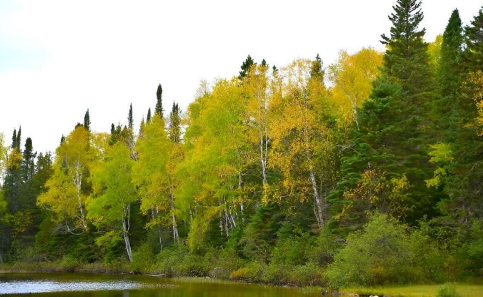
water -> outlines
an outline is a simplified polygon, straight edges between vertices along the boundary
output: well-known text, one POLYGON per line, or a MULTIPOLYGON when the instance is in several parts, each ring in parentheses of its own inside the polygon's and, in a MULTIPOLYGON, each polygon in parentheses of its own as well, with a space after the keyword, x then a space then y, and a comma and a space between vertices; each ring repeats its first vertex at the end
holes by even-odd
POLYGON ((103 275, 68 274, 0 274, 0 296, 26 296, 32 294, 38 296, 61 297, 76 297, 80 296, 103 297, 167 297, 253 297, 311 297, 320 296, 320 291, 313 289, 304 289, 277 287, 251 284, 235 283, 199 278, 168 278, 152 276, 139 276, 123 275, 119 276, 103 275))

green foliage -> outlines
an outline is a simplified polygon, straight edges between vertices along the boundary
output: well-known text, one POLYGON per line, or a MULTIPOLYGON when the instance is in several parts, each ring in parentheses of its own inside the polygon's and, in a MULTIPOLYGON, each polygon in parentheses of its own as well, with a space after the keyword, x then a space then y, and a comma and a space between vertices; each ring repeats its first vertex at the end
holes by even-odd
POLYGON ((431 280, 436 272, 426 266, 429 262, 432 267, 435 259, 424 260, 428 257, 434 256, 430 241, 421 234, 411 230, 385 215, 375 214, 363 230, 348 235, 346 246, 336 254, 334 262, 330 265, 324 274, 330 285, 337 287, 377 285, 392 283, 402 283, 419 282, 425 280, 431 280))
POLYGON ((461 295, 457 293, 455 284, 447 283, 440 288, 437 294, 437 297, 461 297, 461 295))

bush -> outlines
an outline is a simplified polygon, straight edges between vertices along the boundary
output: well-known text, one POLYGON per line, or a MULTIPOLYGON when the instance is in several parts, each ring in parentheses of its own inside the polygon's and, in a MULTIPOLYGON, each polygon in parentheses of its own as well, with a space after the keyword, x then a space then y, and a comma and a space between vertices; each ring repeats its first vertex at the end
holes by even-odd
POLYGON ((346 246, 335 255, 335 260, 328 268, 324 275, 330 285, 335 287, 383 285, 389 283, 402 283, 419 282, 431 279, 438 270, 437 265, 428 265, 434 261, 436 250, 432 245, 427 237, 417 231, 412 231, 407 226, 399 224, 394 220, 385 215, 375 214, 362 231, 355 232, 348 236, 346 246))
POLYGON ((138 249, 133 252, 133 260, 132 267, 134 271, 139 272, 150 272, 153 270, 153 266, 154 266, 153 260, 155 257, 154 252, 151 246, 150 245, 145 243, 145 244, 141 245, 138 249))
POLYGON ((452 284, 450 283, 446 283, 448 284, 445 284, 440 288, 438 292, 437 297, 462 297, 456 291, 456 287, 452 284))

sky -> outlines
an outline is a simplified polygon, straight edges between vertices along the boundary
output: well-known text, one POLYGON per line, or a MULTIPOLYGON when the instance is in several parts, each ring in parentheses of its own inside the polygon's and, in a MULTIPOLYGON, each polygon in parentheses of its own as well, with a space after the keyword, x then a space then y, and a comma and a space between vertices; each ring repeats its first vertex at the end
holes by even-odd
MULTIPOLYGON (((192 100, 202 79, 212 82, 218 78, 229 78, 237 74, 243 61, 249 54, 258 62, 264 59, 280 68, 296 58, 314 58, 318 52, 326 65, 334 63, 341 50, 355 52, 363 47, 372 47, 381 50, 380 35, 389 32, 390 24, 387 18, 396 0, 297 0, 231 1, 227 0, 129 1, 93 1, 42 0, 20 1, 0 0, 0 129, 9 144, 13 129, 22 125, 22 138, 31 137, 36 151, 54 151, 58 145, 62 134, 67 135, 78 122, 82 122, 85 111, 90 110, 92 129, 97 132, 108 132, 112 123, 126 124, 129 105, 133 104, 136 126, 150 107, 154 109, 157 84, 162 83, 164 109, 168 111, 175 100, 184 111, 192 100)), ((422 24, 427 30, 426 39, 430 41, 443 32, 453 9, 458 8, 464 23, 468 24, 483 4, 480 0, 423 0, 425 19, 422 24)))

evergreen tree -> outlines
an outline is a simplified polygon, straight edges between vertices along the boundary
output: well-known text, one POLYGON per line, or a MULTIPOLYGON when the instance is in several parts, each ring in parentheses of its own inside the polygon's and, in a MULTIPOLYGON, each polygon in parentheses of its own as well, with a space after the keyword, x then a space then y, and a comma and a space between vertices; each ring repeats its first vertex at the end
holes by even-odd
POLYGON ((32 178, 35 172, 35 160, 36 154, 33 150, 32 141, 30 137, 29 136, 26 140, 25 144, 25 148, 23 152, 22 168, 24 181, 27 181, 32 178))
POLYGON ((89 109, 87 109, 87 110, 84 117, 84 123, 83 125, 87 131, 91 132, 91 128, 90 127, 91 123, 90 118, 89 109))
POLYGON ((483 30, 483 8, 481 8, 478 13, 471 22, 471 24, 465 27, 465 45, 464 60, 466 68, 470 71, 483 70, 483 34, 481 33, 483 30))
POLYGON ((172 110, 170 114, 169 133, 169 137, 172 141, 176 143, 180 143, 181 139, 181 119, 180 110, 178 104, 177 104, 173 102, 172 110))
POLYGON ((151 121, 151 110, 149 107, 147 114, 146 123, 147 121, 147 123, 151 121))
MULTIPOLYGON (((412 0, 398 0, 390 19, 392 23, 390 38, 383 35, 383 43, 389 46, 383 58, 382 76, 376 80, 370 99, 364 104, 360 113, 360 131, 353 131, 354 150, 347 156, 343 158, 342 169, 343 178, 332 198, 348 197, 348 193, 361 182, 361 174, 368 170, 378 169, 392 181, 404 181, 405 192, 388 211, 412 224, 425 215, 431 217, 437 214, 433 207, 441 198, 441 193, 427 188, 424 181, 430 178, 433 172, 427 155, 431 139, 431 123, 429 111, 434 95, 434 82, 428 60, 427 45, 423 40, 425 29, 419 29, 419 25, 423 18, 420 1, 412 0)), ((350 204, 354 201, 345 201, 350 204)))
POLYGON ((21 127, 20 125, 18 132, 17 131, 16 141, 15 145, 13 147, 17 148, 20 152, 21 150, 21 127))
POLYGON ((439 99, 435 100, 433 109, 434 113, 435 122, 440 128, 441 133, 446 134, 442 137, 446 138, 455 132, 455 123, 456 119, 453 117, 457 103, 460 98, 459 94, 460 92, 464 74, 462 60, 463 30, 461 21, 458 10, 454 10, 450 18, 444 33, 441 48, 441 52, 437 71, 439 87, 439 99))
POLYGON ((266 68, 268 67, 268 65, 265 59, 262 59, 262 61, 260 65, 261 67, 266 68))
POLYGON ((16 148, 19 149, 17 146, 17 132, 15 128, 14 129, 12 139, 12 141, 11 148, 14 149, 16 148))
POLYGON ((249 54, 248 56, 244 62, 242 64, 241 69, 239 73, 239 79, 243 79, 248 73, 253 65, 255 65, 254 61, 249 54))
POLYGON ((130 106, 128 117, 128 127, 131 129, 133 129, 133 112, 132 103, 130 106))
POLYGON ((157 88, 156 95, 157 100, 156 103, 155 110, 155 114, 157 114, 161 117, 163 117, 163 113, 164 111, 162 105, 162 92, 163 92, 161 84, 159 84, 157 88))
POLYGON ((64 142, 65 138, 66 137, 62 134, 61 138, 60 143, 61 144, 64 142))
POLYGON ((322 61, 319 55, 318 53, 315 59, 312 63, 311 70, 310 72, 311 78, 315 78, 319 80, 323 80, 324 76, 323 65, 322 61))
POLYGON ((383 57, 384 63, 384 71, 387 76, 401 85, 405 94, 411 101, 413 96, 415 101, 419 108, 427 103, 424 97, 430 96, 434 85, 432 81, 431 69, 429 65, 428 46, 424 39, 425 29, 419 29, 419 25, 424 18, 420 0, 398 0, 394 7, 394 12, 388 17, 392 24, 389 37, 384 34, 382 36, 382 43, 388 47, 388 49, 383 57))

